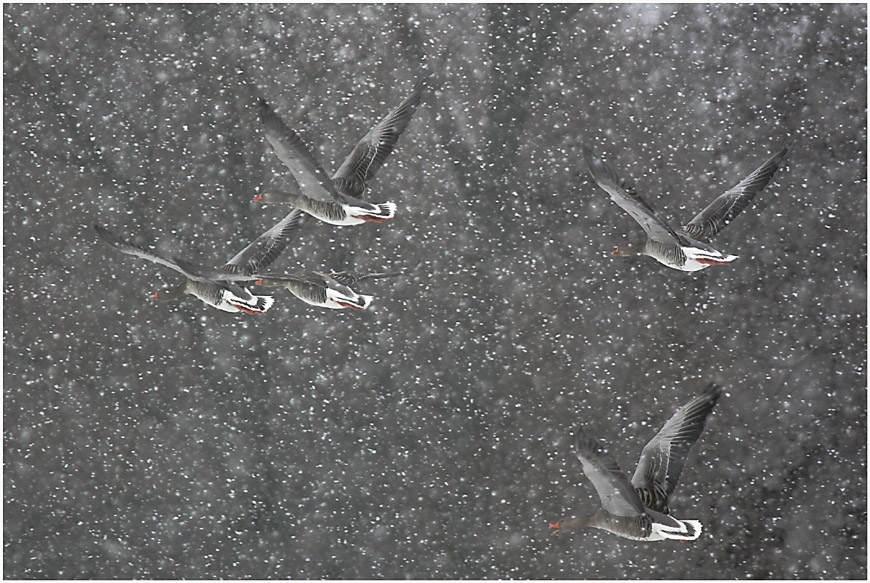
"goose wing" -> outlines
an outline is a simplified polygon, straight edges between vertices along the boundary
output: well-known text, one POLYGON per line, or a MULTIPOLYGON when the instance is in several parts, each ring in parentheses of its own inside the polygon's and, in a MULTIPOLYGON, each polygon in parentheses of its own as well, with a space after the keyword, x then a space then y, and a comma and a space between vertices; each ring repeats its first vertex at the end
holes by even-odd
POLYGON ((203 268, 190 262, 177 258, 167 258, 138 245, 129 242, 107 228, 95 223, 94 227, 99 236, 105 241, 121 252, 130 255, 170 268, 193 280, 204 281, 208 279, 210 275, 203 268))
POLYGON ((256 278, 261 280, 278 284, 286 282, 292 282, 311 285, 321 286, 325 286, 325 280, 323 275, 313 271, 303 270, 285 274, 266 273, 257 275, 256 278))
POLYGON ((734 219, 770 181, 790 149, 790 145, 786 145, 736 185, 718 197, 681 229, 683 233, 697 240, 710 240, 734 219))
POLYGON ((610 454, 603 450, 597 442, 584 434, 582 429, 578 429, 574 440, 575 452, 582 465, 583 472, 592 483, 599 496, 603 508, 612 515, 621 516, 635 516, 645 514, 644 506, 632 486, 627 477, 610 454))
POLYGON ((395 109, 373 127, 356 145, 333 176, 335 187, 343 195, 358 197, 363 194, 369 181, 373 178, 394 148, 400 136, 406 128, 420 103, 425 81, 419 80, 415 85, 411 94, 395 109))
POLYGON ((332 275, 327 275, 319 272, 307 270, 302 270, 287 274, 265 274, 257 276, 258 279, 275 284, 280 284, 284 282, 293 282, 325 289, 329 288, 351 296, 357 295, 343 283, 333 278, 332 275))
POLYGON ((323 201, 330 202, 334 200, 341 200, 331 180, 296 132, 289 128, 262 97, 259 101, 259 115, 264 128, 266 138, 277 156, 291 172, 300 190, 308 196, 323 201))
POLYGON ((662 512, 667 512, 667 500, 675 488, 690 450, 702 433, 706 420, 721 394, 722 388, 711 382, 702 392, 676 411, 660 430, 643 448, 631 484, 637 489, 644 491, 641 495, 649 507, 662 512))
POLYGON ((364 274, 348 271, 343 271, 341 272, 334 272, 330 273, 330 277, 334 280, 346 286, 352 286, 361 281, 373 279, 380 279, 396 277, 402 275, 404 272, 394 272, 374 273, 364 274))
POLYGON ((611 199, 632 217, 643 229, 651 239, 664 242, 678 242, 679 238, 672 228, 656 215, 655 211, 638 195, 634 187, 628 180, 621 177, 592 152, 593 151, 584 145, 583 150, 585 160, 590 173, 597 184, 610 195, 611 199))
MULTIPOLYGON (((249 279, 261 269, 268 267, 285 249, 300 227, 303 214, 301 210, 295 208, 278 223, 260 235, 232 258, 220 269, 228 275, 242 276, 238 279, 249 279)), ((230 279, 237 279, 231 276, 230 279)))

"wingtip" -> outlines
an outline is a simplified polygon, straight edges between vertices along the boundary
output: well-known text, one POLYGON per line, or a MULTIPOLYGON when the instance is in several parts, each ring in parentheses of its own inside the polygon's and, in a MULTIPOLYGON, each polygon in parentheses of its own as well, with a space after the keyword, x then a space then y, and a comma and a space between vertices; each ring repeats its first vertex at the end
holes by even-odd
POLYGON ((702 394, 707 394, 712 397, 717 398, 722 394, 723 390, 722 386, 714 382, 709 382, 706 386, 702 391, 702 394))
POLYGON ((261 115, 265 112, 271 111, 271 108, 267 101, 262 97, 257 97, 257 104, 258 110, 261 115))
POLYGON ((257 101, 258 109, 258 113, 261 123, 266 124, 270 120, 274 120, 277 116, 272 108, 267 101, 263 97, 259 97, 257 101))
POLYGON ((99 237, 105 241, 113 245, 117 245, 120 241, 120 238, 106 227, 98 224, 94 224, 94 228, 99 237))
POLYGON ((574 444, 575 448, 583 449, 587 450, 592 449, 592 450, 596 449, 597 443, 595 440, 587 436, 583 430, 582 427, 578 427, 575 432, 574 437, 574 444))
POLYGON ((788 155, 793 151, 795 141, 792 139, 788 139, 773 156, 773 158, 778 159, 778 163, 783 162, 788 155))
POLYGON ((582 143, 581 148, 583 157, 589 171, 592 172, 593 165, 600 163, 600 159, 588 145, 582 143))

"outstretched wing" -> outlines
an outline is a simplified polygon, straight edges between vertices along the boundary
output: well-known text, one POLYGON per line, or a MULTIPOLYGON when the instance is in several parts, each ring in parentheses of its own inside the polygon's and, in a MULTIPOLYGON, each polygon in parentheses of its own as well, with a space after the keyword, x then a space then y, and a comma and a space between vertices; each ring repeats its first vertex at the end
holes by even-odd
POLYGON ((364 274, 348 271, 343 271, 341 272, 333 272, 329 274, 331 278, 340 283, 347 286, 352 286, 361 281, 373 279, 381 279, 395 277, 403 274, 403 272, 394 272, 374 273, 364 274))
POLYGON ((583 471, 592 483, 598 494, 603 508, 612 515, 619 516, 636 516, 645 513, 644 507, 627 477, 609 453, 603 450, 596 441, 590 438, 583 433, 582 429, 578 429, 575 438, 575 452, 581 463, 583 471))
POLYGON ((262 98, 259 101, 259 115, 264 128, 266 138, 277 156, 291 172, 302 193, 318 200, 329 202, 335 200, 340 200, 331 180, 295 131, 289 128, 262 98))
POLYGON ((261 269, 268 267, 285 249, 300 227, 303 214, 301 210, 295 209, 289 213, 277 224, 259 236, 227 262, 221 269, 228 274, 243 276, 249 276, 255 274, 261 269))
POLYGON ((646 506, 660 512, 667 513, 667 501, 677 484, 690 449, 700 436, 708 417, 722 392, 721 387, 711 382, 702 392, 676 411, 657 434, 644 446, 631 482, 646 506))
POLYGON ((207 275, 201 267, 178 258, 167 258, 138 245, 129 242, 103 226, 94 224, 94 227, 99 236, 105 241, 121 252, 130 255, 144 259, 148 261, 168 267, 182 274, 191 279, 200 280, 207 278, 207 275))
POLYGON ((363 194, 369 181, 373 178, 394 148, 400 136, 406 128, 420 103, 425 81, 419 80, 415 85, 411 94, 394 110, 373 127, 356 145, 333 176, 334 185, 340 194, 357 197, 363 194))
POLYGON ((790 145, 786 145, 735 186, 718 197, 686 225, 680 231, 697 240, 710 240, 734 219, 770 181, 790 149, 790 145))
POLYGON ((260 280, 261 284, 270 287, 276 287, 289 282, 297 283, 324 289, 328 288, 333 289, 341 293, 352 297, 358 295, 345 284, 333 278, 332 275, 327 275, 319 272, 307 270, 300 270, 295 272, 287 274, 263 274, 255 276, 260 280))
POLYGON ((658 241, 671 243, 679 241, 679 237, 670 226, 657 216, 655 212, 637 193, 634 187, 628 180, 621 177, 607 165, 587 147, 583 146, 584 157, 590 173, 597 184, 610 195, 611 199, 624 210, 640 225, 650 238, 658 241))

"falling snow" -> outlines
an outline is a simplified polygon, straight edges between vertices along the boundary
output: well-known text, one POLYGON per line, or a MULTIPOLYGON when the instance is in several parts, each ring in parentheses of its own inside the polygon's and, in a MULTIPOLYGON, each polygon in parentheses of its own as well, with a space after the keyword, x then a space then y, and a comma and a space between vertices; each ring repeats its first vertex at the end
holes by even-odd
POLYGON ((866 5, 74 5, 4 4, 4 575, 8 578, 516 578, 861 579, 866 578, 866 5), (366 311, 317 309, 277 289, 275 306, 264 316, 221 313, 190 297, 171 303, 152 302, 148 295, 179 282, 179 274, 116 252, 96 237, 92 224, 106 224, 157 250, 219 265, 288 211, 250 202, 261 189, 285 185, 289 176, 265 142, 254 104, 262 96, 297 130, 330 174, 367 129, 402 99, 425 72, 431 89, 366 197, 400 205, 393 221, 340 228, 311 220, 274 269, 410 271, 405 277, 360 284, 375 300, 366 311), (547 525, 567 514, 594 512, 599 502, 569 447, 577 426, 609 446, 622 468, 633 468, 640 449, 678 406, 712 380, 725 388, 670 503, 677 516, 705 524, 698 541, 642 544, 597 531, 551 538, 547 525), (680 225, 791 139, 795 149, 755 202, 715 239, 717 248, 740 257, 734 264, 690 274, 670 270, 649 258, 614 258, 612 248, 641 231, 588 177, 580 150, 585 142, 606 157, 671 224, 680 225))

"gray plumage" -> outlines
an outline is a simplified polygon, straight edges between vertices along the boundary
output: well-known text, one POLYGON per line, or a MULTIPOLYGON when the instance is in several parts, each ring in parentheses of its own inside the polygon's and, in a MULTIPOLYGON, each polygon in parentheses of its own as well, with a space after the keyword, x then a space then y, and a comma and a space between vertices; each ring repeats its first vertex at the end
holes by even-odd
POLYGON ((168 267, 184 275, 188 281, 165 292, 159 299, 175 299, 183 293, 189 293, 218 308, 227 297, 224 292, 228 292, 243 302, 247 303, 257 311, 264 301, 236 282, 251 281, 254 273, 267 267, 283 252, 298 229, 301 215, 301 210, 295 209, 283 217, 279 223, 260 235, 235 255, 226 263, 217 269, 200 265, 176 256, 166 257, 136 244, 129 242, 107 228, 100 225, 95 225, 95 230, 101 238, 120 252, 168 267))
POLYGON ((322 167, 296 132, 287 126, 262 97, 258 102, 260 119, 263 125, 266 138, 278 158, 291 172, 302 193, 309 197, 322 202, 343 202, 343 199, 322 167))
POLYGON ((700 241, 709 241, 732 221, 770 181, 788 153, 790 145, 786 145, 736 185, 718 197, 681 229, 681 233, 700 241))
POLYGON ((416 82, 411 94, 395 109, 373 127, 356 145, 333 176, 333 182, 339 193, 346 196, 359 197, 364 193, 368 185, 394 148, 400 136, 404 132, 421 101, 425 82, 421 79, 416 82))
POLYGON ((564 518, 552 526, 555 530, 552 534, 572 532, 584 527, 600 528, 627 538, 641 540, 662 540, 666 538, 694 539, 700 532, 700 522, 680 520, 670 516, 667 501, 677 484, 690 449, 700 436, 706 420, 721 394, 721 387, 711 382, 700 394, 678 409, 655 436, 644 446, 633 478, 629 480, 611 455, 579 428, 575 434, 574 449, 584 472, 599 496, 601 509, 591 515, 564 518))
POLYGON ((654 210, 645 200, 638 195, 634 186, 628 179, 623 178, 601 159, 594 154, 590 148, 583 146, 584 158, 590 173, 597 184, 610 195, 611 199, 630 215, 643 229, 650 239, 672 243, 680 240, 679 236, 654 210))
POLYGON ((403 274, 402 271, 364 274, 348 271, 343 271, 341 272, 334 272, 330 273, 330 277, 336 281, 345 285, 351 286, 363 281, 375 279, 382 279, 396 277, 403 274))
POLYGON ((583 153, 586 164, 595 182, 610 195, 611 199, 633 218, 648 236, 642 243, 628 243, 619 247, 615 253, 622 256, 647 255, 670 267, 686 271, 696 271, 711 265, 727 264, 737 256, 726 256, 707 243, 735 218, 768 183, 782 162, 790 148, 787 144, 735 186, 718 197, 686 225, 677 230, 670 227, 638 193, 630 181, 620 176, 584 145, 583 153))
POLYGON ((657 434, 644 446, 631 482, 646 507, 669 515, 668 499, 676 487, 690 450, 702 433, 706 420, 722 393, 721 387, 711 382, 700 394, 676 411, 657 434))
POLYGON ((405 130, 421 100, 424 81, 418 81, 411 95, 369 131, 356 145, 333 176, 329 178, 323 168, 296 132, 286 125, 263 99, 259 99, 259 113, 267 140, 277 156, 291 172, 293 178, 287 190, 267 189, 253 200, 264 203, 289 203, 322 220, 337 225, 357 224, 367 221, 379 222, 393 218, 396 206, 392 203, 371 204, 360 199, 368 184, 393 150, 400 135, 405 130))
POLYGON ((401 275, 401 272, 378 273, 362 274, 348 271, 334 272, 328 274, 307 270, 301 270, 289 274, 277 275, 263 274, 258 281, 258 285, 269 287, 284 287, 295 296, 309 304, 322 307, 335 308, 349 307, 355 309, 365 309, 371 301, 372 297, 360 294, 350 287, 361 281, 394 277, 401 275))

